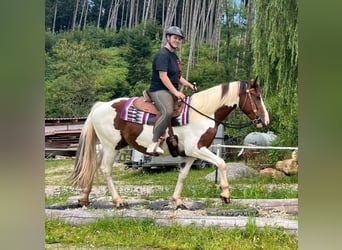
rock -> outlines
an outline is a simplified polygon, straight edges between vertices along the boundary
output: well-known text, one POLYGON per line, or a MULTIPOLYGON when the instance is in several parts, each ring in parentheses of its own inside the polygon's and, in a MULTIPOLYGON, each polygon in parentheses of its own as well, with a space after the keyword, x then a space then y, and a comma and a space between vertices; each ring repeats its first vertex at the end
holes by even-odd
POLYGON ((278 161, 275 166, 277 170, 279 170, 285 173, 286 174, 296 174, 298 171, 298 163, 297 156, 297 152, 296 150, 292 152, 292 158, 290 159, 286 159, 282 161, 278 161))
MULTIPOLYGON (((227 163, 227 174, 228 180, 239 179, 237 178, 248 177, 246 178, 251 177, 258 175, 258 171, 245 165, 243 162, 237 162, 233 163, 227 163)), ((215 181, 216 171, 216 170, 209 174, 205 177, 206 179, 211 181, 215 181)), ((219 173, 218 171, 218 177, 217 177, 219 180, 219 173)))
POLYGON ((269 145, 278 137, 271 131, 266 132, 268 133, 255 132, 249 133, 244 139, 244 145, 250 145, 265 146, 269 145))
POLYGON ((284 176, 285 174, 282 172, 273 168, 266 168, 259 171, 260 175, 264 176, 271 175, 272 177, 276 177, 275 178, 284 176))

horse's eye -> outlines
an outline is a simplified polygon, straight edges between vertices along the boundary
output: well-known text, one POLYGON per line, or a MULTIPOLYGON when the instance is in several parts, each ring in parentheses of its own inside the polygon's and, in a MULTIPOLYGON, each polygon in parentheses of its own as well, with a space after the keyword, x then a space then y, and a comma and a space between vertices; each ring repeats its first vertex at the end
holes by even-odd
POLYGON ((256 98, 259 102, 261 99, 261 97, 260 96, 256 96, 256 98))

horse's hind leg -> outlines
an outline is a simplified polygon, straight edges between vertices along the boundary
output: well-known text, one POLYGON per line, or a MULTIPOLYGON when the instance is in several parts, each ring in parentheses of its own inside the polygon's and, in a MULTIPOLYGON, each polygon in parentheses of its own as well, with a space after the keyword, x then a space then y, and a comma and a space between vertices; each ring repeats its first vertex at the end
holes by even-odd
POLYGON ((113 203, 118 207, 123 206, 125 205, 122 199, 116 190, 114 186, 113 180, 112 177, 112 169, 116 155, 117 155, 118 151, 114 150, 111 150, 107 148, 108 149, 104 149, 103 154, 102 160, 100 164, 100 168, 103 174, 108 186, 108 188, 112 196, 113 203))
POLYGON ((78 205, 81 206, 88 206, 89 204, 89 195, 91 191, 92 185, 92 183, 90 183, 90 185, 86 187, 82 187, 81 190, 81 194, 78 200, 78 205))

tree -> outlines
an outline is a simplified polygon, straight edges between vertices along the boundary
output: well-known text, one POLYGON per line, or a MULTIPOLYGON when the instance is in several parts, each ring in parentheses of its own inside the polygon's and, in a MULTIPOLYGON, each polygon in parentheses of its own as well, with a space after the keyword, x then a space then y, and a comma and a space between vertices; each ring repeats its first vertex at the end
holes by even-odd
POLYGON ((146 83, 150 83, 151 70, 150 65, 151 67, 151 59, 152 51, 151 44, 150 40, 145 37, 142 33, 142 29, 135 28, 134 30, 130 32, 130 36, 128 42, 128 49, 127 53, 125 57, 128 63, 128 73, 127 80, 133 90, 135 85, 139 82, 146 83))
POLYGON ((83 43, 68 42, 64 39, 57 42, 53 49, 54 67, 56 78, 50 82, 47 83, 47 97, 50 97, 49 100, 54 102, 63 116, 75 117, 82 113, 84 107, 88 108, 94 100, 95 89, 93 85, 94 78, 97 66, 97 61, 92 60, 93 52, 87 44, 83 43))
POLYGON ((283 1, 281 0, 268 1, 256 0, 255 4, 256 8, 256 18, 253 33, 253 39, 254 61, 253 67, 254 71, 265 83, 265 97, 266 101, 269 105, 270 113, 273 118, 273 127, 276 132, 283 134, 284 141, 292 145, 297 145, 298 142, 297 133, 298 84, 298 25, 297 21, 298 9, 296 0, 283 1))
POLYGON ((71 30, 74 31, 76 25, 76 21, 78 12, 79 0, 76 0, 74 11, 73 16, 73 18, 71 30))

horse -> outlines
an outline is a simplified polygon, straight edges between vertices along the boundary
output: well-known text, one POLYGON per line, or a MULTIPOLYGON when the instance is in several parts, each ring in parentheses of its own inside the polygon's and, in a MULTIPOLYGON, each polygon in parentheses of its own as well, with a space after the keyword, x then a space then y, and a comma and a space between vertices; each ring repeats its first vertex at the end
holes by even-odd
MULTIPOLYGON (((177 208, 185 207, 181 197, 182 189, 192 164, 198 158, 213 164, 217 166, 220 178, 220 198, 226 203, 230 203, 230 194, 226 171, 227 167, 225 161, 208 149, 213 141, 220 123, 237 107, 259 128, 267 126, 269 122, 269 114, 263 101, 261 88, 256 79, 227 82, 191 94, 190 101, 186 103, 188 110, 188 123, 172 127, 173 132, 178 138, 178 148, 185 160, 185 164, 180 168, 177 181, 171 201, 176 203, 177 208)), ((94 103, 88 115, 81 132, 73 171, 71 177, 73 186, 81 188, 81 192, 78 202, 79 206, 89 206, 89 195, 91 191, 94 176, 98 168, 102 171, 112 197, 112 201, 118 208, 127 206, 127 202, 124 201, 116 190, 111 176, 114 163, 119 150, 129 145, 133 148, 145 154, 148 146, 152 141, 153 124, 141 124, 125 120, 120 117, 130 97, 122 97, 106 102, 99 102, 94 103), (99 143, 102 147, 101 150, 97 150, 99 143)), ((170 155, 170 151, 165 144, 161 145, 165 153, 161 156, 170 155)))

